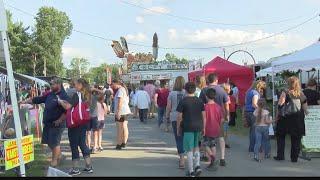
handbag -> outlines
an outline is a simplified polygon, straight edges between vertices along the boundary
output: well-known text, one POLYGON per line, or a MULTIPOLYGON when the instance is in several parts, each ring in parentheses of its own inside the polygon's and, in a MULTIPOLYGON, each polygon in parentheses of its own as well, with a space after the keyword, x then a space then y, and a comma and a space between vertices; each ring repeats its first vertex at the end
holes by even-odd
POLYGON ((294 99, 291 97, 290 96, 287 92, 285 92, 286 94, 286 100, 284 104, 281 108, 280 111, 280 115, 283 117, 299 112, 301 109, 301 102, 300 98, 296 98, 294 99))
POLYGON ((78 127, 82 125, 87 124, 90 120, 90 111, 89 104, 85 102, 82 101, 81 93, 77 93, 79 100, 78 104, 67 111, 67 127, 69 128, 73 128, 78 127))

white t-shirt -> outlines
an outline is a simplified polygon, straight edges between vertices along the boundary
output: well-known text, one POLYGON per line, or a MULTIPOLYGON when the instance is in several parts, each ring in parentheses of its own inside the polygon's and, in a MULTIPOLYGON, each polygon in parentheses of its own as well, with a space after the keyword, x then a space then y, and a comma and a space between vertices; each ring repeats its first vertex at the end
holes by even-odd
POLYGON ((138 109, 149 109, 149 106, 151 102, 150 103, 150 98, 149 94, 145 91, 141 90, 138 90, 135 95, 135 98, 134 105, 137 106, 138 109))
POLYGON ((129 96, 128 96, 125 88, 124 87, 120 87, 115 96, 114 102, 115 102, 114 112, 117 112, 118 110, 119 98, 121 98, 123 100, 122 107, 119 108, 121 108, 119 112, 121 116, 122 115, 126 115, 131 113, 131 111, 129 105, 129 96))

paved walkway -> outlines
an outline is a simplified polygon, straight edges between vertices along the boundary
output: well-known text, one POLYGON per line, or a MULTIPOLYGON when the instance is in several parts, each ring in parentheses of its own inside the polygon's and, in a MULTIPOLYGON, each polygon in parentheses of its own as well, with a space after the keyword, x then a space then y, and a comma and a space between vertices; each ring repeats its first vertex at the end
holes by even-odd
MULTIPOLYGON (((128 146, 125 150, 119 151, 114 150, 115 145, 116 129, 115 124, 111 115, 108 119, 104 134, 104 151, 100 153, 92 155, 92 159, 94 168, 94 173, 89 175, 83 174, 80 176, 184 176, 186 171, 178 169, 178 160, 175 147, 174 136, 170 133, 163 132, 158 128, 155 119, 151 120, 146 124, 142 124, 136 119, 129 119, 129 134, 128 146)), ((204 170, 202 176, 320 176, 319 166, 320 164, 320 159, 312 159, 312 161, 307 161, 299 159, 298 163, 294 164, 289 161, 289 153, 291 149, 287 148, 287 160, 282 162, 278 162, 271 160, 265 160, 261 163, 257 163, 248 157, 247 148, 248 141, 246 137, 237 137, 230 135, 231 149, 227 149, 226 156, 227 167, 219 167, 218 172, 208 172, 204 170)), ((67 172, 71 165, 71 156, 67 138, 64 141, 64 152, 67 152, 67 159, 64 163, 61 169, 67 172)), ((275 141, 272 141, 272 149, 275 150, 275 141)), ((206 164, 202 163, 203 170, 206 164)))

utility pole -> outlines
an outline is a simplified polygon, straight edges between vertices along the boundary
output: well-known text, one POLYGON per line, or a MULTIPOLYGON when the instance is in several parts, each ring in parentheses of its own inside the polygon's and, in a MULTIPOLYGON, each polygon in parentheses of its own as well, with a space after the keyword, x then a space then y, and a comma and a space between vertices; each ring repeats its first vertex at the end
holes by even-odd
POLYGON ((33 58, 33 75, 35 78, 36 74, 36 66, 37 54, 35 53, 34 52, 32 56, 33 58))
POLYGON ((6 13, 3 0, 0 0, 0 23, 1 41, 0 41, 3 45, 4 57, 6 64, 8 80, 9 84, 11 101, 12 105, 14 121, 18 151, 18 154, 20 166, 20 175, 21 177, 25 177, 25 167, 23 155, 22 144, 22 134, 20 118, 19 113, 19 109, 17 101, 15 82, 13 74, 12 63, 10 59, 9 46, 9 44, 7 34, 7 20, 6 13))

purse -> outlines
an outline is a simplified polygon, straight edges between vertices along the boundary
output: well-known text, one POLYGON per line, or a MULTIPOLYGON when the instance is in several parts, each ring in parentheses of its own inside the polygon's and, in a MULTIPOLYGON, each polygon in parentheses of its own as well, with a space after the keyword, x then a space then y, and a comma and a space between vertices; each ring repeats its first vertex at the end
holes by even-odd
POLYGON ((67 127, 69 128, 73 128, 78 127, 82 125, 87 124, 90 120, 90 108, 88 103, 82 101, 81 93, 78 92, 77 94, 79 99, 79 103, 74 107, 73 107, 67 111, 67 127))
POLYGON ((283 117, 299 112, 301 109, 301 102, 300 98, 294 98, 294 99, 286 92, 285 91, 286 95, 286 100, 284 104, 280 109, 280 115, 283 117))

